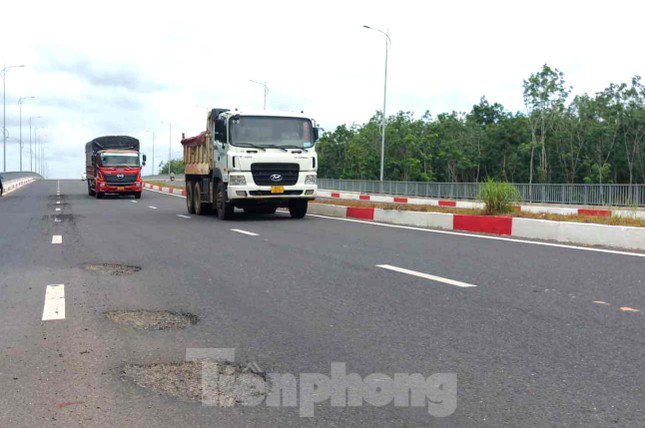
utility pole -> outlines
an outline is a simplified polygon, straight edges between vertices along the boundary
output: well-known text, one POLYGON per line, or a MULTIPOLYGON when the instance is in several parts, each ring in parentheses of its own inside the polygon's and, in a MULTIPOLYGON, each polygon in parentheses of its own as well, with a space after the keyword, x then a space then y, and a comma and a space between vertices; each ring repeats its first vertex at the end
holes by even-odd
POLYGON ((385 32, 381 30, 365 25, 364 24, 364 28, 380 32, 385 36, 385 62, 384 85, 383 105, 382 120, 382 130, 381 153, 380 176, 380 181, 383 182, 384 178, 384 161, 385 139, 386 125, 387 121, 386 110, 387 88, 387 79, 388 63, 389 45, 391 44, 391 40, 387 31, 385 32))
POLYGON ((30 138, 29 142, 30 164, 30 171, 34 172, 34 166, 36 159, 36 153, 33 149, 32 144, 32 120, 35 119, 41 118, 41 116, 36 116, 38 117, 30 117, 29 120, 29 138, 30 138))
POLYGON ((3 84, 3 125, 2 129, 3 135, 3 171, 6 172, 6 139, 7 135, 6 124, 6 74, 9 69, 14 68, 19 68, 24 67, 24 65, 8 66, 4 65, 4 66, 0 72, 2 76, 3 84))
POLYGON ((152 135, 152 162, 151 164, 152 174, 154 177, 155 158, 155 134, 153 130, 152 135))

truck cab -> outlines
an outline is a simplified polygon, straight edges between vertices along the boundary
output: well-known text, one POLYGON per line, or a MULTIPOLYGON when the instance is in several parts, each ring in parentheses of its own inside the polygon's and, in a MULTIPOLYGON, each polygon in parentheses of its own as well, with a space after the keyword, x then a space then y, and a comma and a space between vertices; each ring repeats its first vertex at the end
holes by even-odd
POLYGON ((140 162, 139 143, 135 138, 124 136, 98 137, 86 145, 86 170, 88 194, 100 198, 107 193, 133 195, 137 199, 141 197, 142 187, 141 166, 145 164, 145 155, 143 155, 143 162, 140 162))
POLYGON ((306 214, 308 201, 314 199, 317 188, 317 157, 315 146, 319 132, 314 121, 302 113, 268 112, 242 112, 214 108, 208 115, 207 130, 198 136, 181 140, 184 147, 184 161, 186 165, 186 188, 188 211, 200 214, 204 211, 215 210, 220 218, 225 219, 232 215, 235 206, 252 213, 273 213, 279 207, 287 207, 294 218, 301 218, 306 214))

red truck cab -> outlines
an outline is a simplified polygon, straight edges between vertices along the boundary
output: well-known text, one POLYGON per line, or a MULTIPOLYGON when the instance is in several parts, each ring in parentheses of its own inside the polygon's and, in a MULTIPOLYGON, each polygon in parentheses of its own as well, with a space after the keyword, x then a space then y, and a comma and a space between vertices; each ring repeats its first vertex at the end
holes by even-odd
POLYGON ((143 186, 141 175, 141 168, 145 163, 145 155, 143 155, 143 162, 140 162, 139 151, 139 142, 135 138, 122 136, 124 137, 99 137, 86 145, 86 167, 88 194, 100 198, 106 194, 116 194, 133 195, 137 200, 141 197, 143 186))

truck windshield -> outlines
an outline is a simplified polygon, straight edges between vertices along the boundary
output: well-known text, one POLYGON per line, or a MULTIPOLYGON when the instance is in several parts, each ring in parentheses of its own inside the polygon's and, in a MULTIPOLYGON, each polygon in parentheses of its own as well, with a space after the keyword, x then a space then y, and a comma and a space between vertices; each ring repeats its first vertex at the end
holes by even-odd
POLYGON ((237 119, 232 119, 229 121, 230 137, 230 141, 234 146, 237 142, 242 146, 246 144, 262 147, 295 148, 310 148, 314 146, 313 129, 311 121, 307 119, 283 117, 242 116, 237 119))
POLYGON ((119 153, 102 153, 101 156, 101 165, 109 167, 116 166, 139 166, 139 156, 135 154, 119 153))

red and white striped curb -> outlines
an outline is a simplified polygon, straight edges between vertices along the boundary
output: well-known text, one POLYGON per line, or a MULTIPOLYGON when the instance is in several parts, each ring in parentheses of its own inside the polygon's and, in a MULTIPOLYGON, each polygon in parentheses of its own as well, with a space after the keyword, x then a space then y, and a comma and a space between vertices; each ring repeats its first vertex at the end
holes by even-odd
POLYGON ((185 189, 176 188, 170 187, 159 186, 144 182, 143 186, 147 189, 163 193, 178 195, 185 196, 185 189))
POLYGON ((614 226, 586 223, 564 222, 530 219, 505 216, 487 216, 396 210, 390 210, 368 207, 350 207, 339 205, 311 203, 309 207, 308 213, 337 217, 373 221, 382 223, 480 233, 573 243, 588 245, 600 245, 610 247, 629 249, 645 250, 645 228, 637 227, 614 226))
MULTIPOLYGON (((324 198, 366 201, 390 203, 437 206, 473 209, 479 209, 484 208, 483 202, 443 199, 417 198, 398 196, 364 194, 353 192, 343 192, 324 190, 318 190, 316 196, 324 198)), ((616 216, 620 217, 645 218, 645 211, 641 210, 633 210, 621 209, 614 210, 606 209, 596 209, 572 207, 542 206, 538 205, 521 205, 516 208, 521 211, 537 213, 547 213, 563 215, 577 215, 607 217, 616 216)))
POLYGON ((10 180, 3 182, 3 189, 4 191, 3 196, 10 193, 25 185, 30 183, 36 180, 35 178, 26 178, 10 180))

